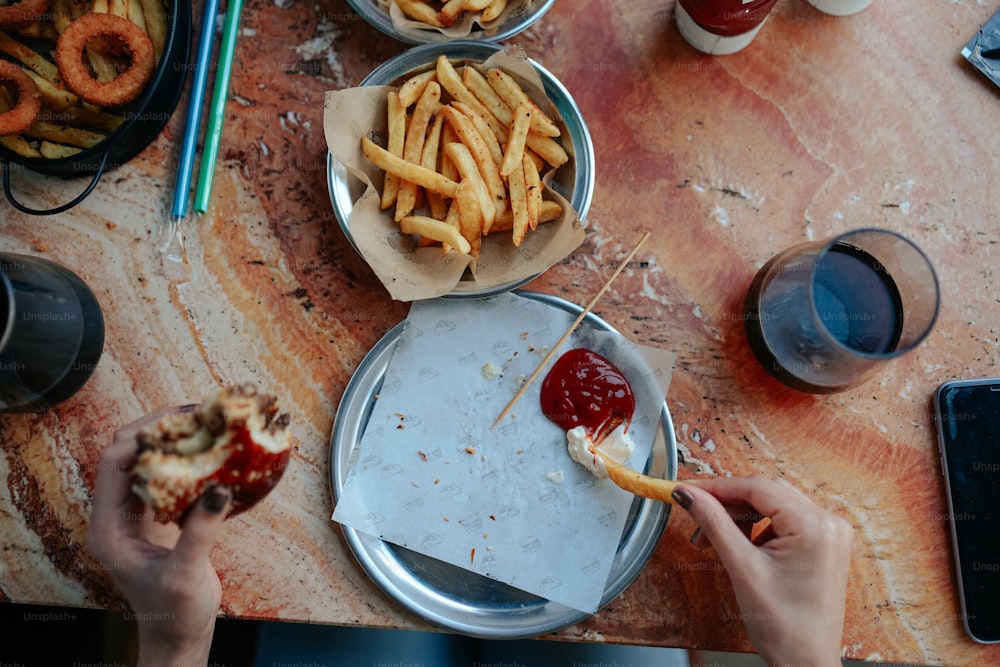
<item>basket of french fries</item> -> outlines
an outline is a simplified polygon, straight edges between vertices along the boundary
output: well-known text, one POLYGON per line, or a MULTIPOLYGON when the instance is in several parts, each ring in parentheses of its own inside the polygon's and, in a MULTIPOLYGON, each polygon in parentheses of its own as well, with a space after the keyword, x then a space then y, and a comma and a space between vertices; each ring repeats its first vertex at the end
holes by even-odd
POLYGON ((157 137, 170 118, 182 94, 190 57, 192 12, 190 0, 23 0, 0 8, 0 165, 3 169, 4 192, 9 203, 25 213, 43 215, 64 211, 79 203, 94 190, 102 175, 132 159, 157 137), (82 191, 71 201, 40 209, 25 206, 13 195, 11 171, 26 179, 25 170, 61 177, 87 179, 82 191), (21 8, 16 12, 4 13, 9 8, 21 8))
POLYGON ((386 34, 406 43, 417 44, 463 39, 470 39, 497 42, 505 40, 528 28, 552 7, 554 0, 349 0, 351 6, 372 25, 386 34))
POLYGON ((527 57, 521 49, 482 42, 462 41, 416 47, 379 66, 359 87, 327 93, 324 124, 329 150, 329 183, 333 208, 348 240, 366 260, 394 299, 405 301, 437 297, 485 297, 523 285, 572 253, 585 238, 583 223, 593 192, 593 144, 575 102, 556 78, 527 57))

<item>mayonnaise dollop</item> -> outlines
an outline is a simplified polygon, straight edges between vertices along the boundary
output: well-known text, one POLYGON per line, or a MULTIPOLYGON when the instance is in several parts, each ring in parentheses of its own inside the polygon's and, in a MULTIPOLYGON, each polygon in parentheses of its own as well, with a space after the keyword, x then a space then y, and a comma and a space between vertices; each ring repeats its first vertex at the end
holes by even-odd
MULTIPOLYGON (((568 452, 572 459, 582 465, 597 477, 603 479, 608 477, 607 469, 602 459, 595 451, 596 447, 583 426, 578 426, 566 432, 568 452)), ((623 463, 629 459, 633 452, 635 446, 631 437, 625 430, 625 424, 621 424, 615 429, 600 443, 599 447, 602 453, 618 463, 623 463)))

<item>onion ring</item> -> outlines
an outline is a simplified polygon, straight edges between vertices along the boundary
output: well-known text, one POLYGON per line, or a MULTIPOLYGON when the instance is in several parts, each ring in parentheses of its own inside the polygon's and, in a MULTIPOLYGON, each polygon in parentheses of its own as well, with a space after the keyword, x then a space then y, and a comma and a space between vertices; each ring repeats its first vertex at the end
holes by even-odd
POLYGON ((20 134, 28 130, 40 113, 42 104, 40 92, 35 82, 18 66, 8 61, 0 61, 0 84, 9 83, 16 89, 17 101, 14 108, 0 114, 0 136, 7 136, 20 134))
POLYGON ((81 16, 70 23, 58 37, 55 56, 60 74, 66 86, 79 97, 89 103, 103 107, 118 107, 131 101, 139 95, 153 74, 155 67, 155 59, 153 45, 147 34, 130 20, 116 15, 91 13, 81 16), (91 40, 104 36, 120 42, 128 49, 131 62, 129 68, 109 81, 101 82, 92 77, 82 61, 83 50, 91 40))
POLYGON ((49 0, 20 0, 12 4, 0 7, 0 27, 14 29, 26 27, 42 18, 49 11, 49 0))

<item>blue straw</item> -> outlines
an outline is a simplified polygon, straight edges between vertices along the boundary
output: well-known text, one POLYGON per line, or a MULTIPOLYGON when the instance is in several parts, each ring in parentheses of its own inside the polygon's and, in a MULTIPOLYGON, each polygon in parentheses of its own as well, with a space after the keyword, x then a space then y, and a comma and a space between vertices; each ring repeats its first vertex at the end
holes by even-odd
POLYGON ((203 10, 201 35, 195 65, 194 77, 181 150, 173 207, 173 215, 175 219, 181 219, 185 217, 188 205, 188 198, 194 166, 195 151, 200 129, 201 114, 206 90, 209 66, 214 41, 216 17, 218 10, 219 0, 206 0, 203 10))
POLYGON ((220 50, 212 100, 210 104, 205 140, 200 167, 200 173, 195 195, 194 208, 197 213, 207 213, 221 137, 236 43, 244 0, 229 0, 224 21, 220 50))

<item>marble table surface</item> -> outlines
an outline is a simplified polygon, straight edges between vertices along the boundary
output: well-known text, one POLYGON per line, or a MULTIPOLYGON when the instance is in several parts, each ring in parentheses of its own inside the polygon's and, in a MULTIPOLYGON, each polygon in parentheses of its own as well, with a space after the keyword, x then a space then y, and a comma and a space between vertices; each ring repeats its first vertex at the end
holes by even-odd
MULTIPOLYGON (((680 478, 754 474, 783 476, 857 529, 843 639, 844 657, 930 664, 1000 664, 1000 648, 974 644, 962 631, 930 401, 935 386, 954 378, 995 375, 1000 359, 1000 274, 996 273, 1000 214, 1000 90, 966 63, 959 51, 997 8, 974 0, 924 0, 919 5, 877 0, 861 14, 840 19, 820 14, 802 0, 780 0, 755 42, 738 54, 716 58, 698 54, 678 36, 670 0, 564 0, 514 40, 563 82, 582 110, 596 147, 596 186, 583 246, 527 287, 584 304, 644 229, 653 236, 599 304, 596 312, 637 343, 668 348, 679 355, 667 398, 677 432, 680 478), (943 299, 937 327, 923 344, 862 387, 827 397, 802 394, 773 381, 752 358, 742 331, 741 303, 751 276, 773 253, 788 246, 866 225, 896 230, 922 246, 938 270, 943 299)), ((184 261, 168 261, 160 248, 170 207, 184 113, 176 113, 158 139, 130 163, 106 175, 89 199, 66 213, 44 218, 26 216, 0 201, 0 249, 48 257, 78 272, 95 291, 107 318, 106 352, 88 385, 66 403, 41 414, 0 416, 0 601, 108 608, 125 605, 85 543, 99 454, 116 428, 160 407, 192 402, 223 382, 255 380, 281 396, 293 418, 295 450, 285 478, 265 503, 227 523, 212 557, 224 584, 223 614, 233 617, 394 628, 429 627, 379 591, 355 562, 332 515, 327 442, 344 387, 366 352, 407 313, 409 304, 393 301, 341 232, 329 200, 322 118, 324 92, 356 85, 376 65, 407 48, 369 27, 343 0, 250 2, 246 6, 210 212, 184 221, 184 261)), ((597 614, 554 634, 559 639, 743 651, 752 650, 724 569, 711 551, 698 552, 687 543, 694 524, 675 511, 652 558, 631 587, 597 614)), ((12 180, 22 202, 53 206, 81 189, 80 182, 17 171, 12 180)))

